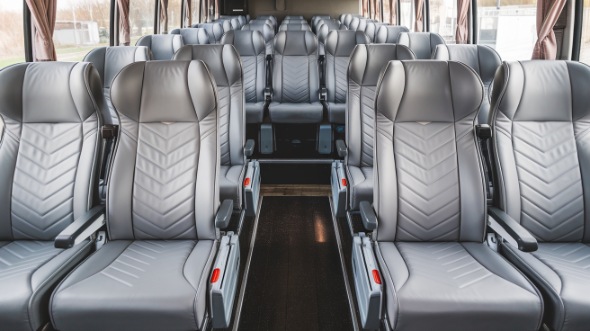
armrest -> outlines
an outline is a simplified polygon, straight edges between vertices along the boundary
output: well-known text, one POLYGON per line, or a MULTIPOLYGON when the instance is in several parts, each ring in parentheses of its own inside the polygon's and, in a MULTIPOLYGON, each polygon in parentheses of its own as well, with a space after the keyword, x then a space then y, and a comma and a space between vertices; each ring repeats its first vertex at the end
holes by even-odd
POLYGON ((215 218, 215 226, 219 229, 223 230, 223 229, 227 228, 230 222, 233 211, 233 200, 229 199, 225 199, 222 203, 219 209, 215 218))
POLYGON ((366 201, 362 201, 359 206, 360 212, 361 217, 364 228, 369 231, 375 230, 377 227, 377 216, 375 212, 370 203, 366 201))
POLYGON ((244 148, 244 153, 246 157, 246 158, 250 158, 253 155, 255 146, 255 141, 252 139, 247 139, 244 148))
POLYGON ((87 238, 105 224, 105 206, 101 205, 93 208, 77 219, 62 231, 56 238, 53 245, 57 248, 70 248, 82 240, 87 238))
POLYGON ((491 207, 487 210, 490 217, 488 224, 491 229, 503 236, 508 236, 507 241, 511 242, 517 246, 519 250, 526 252, 532 252, 537 250, 538 246, 537 240, 523 227, 515 220, 503 211, 495 207, 491 207))
POLYGON ((339 157, 344 158, 347 156, 347 148, 346 144, 343 140, 339 139, 337 140, 336 141, 336 149, 339 156, 339 157))

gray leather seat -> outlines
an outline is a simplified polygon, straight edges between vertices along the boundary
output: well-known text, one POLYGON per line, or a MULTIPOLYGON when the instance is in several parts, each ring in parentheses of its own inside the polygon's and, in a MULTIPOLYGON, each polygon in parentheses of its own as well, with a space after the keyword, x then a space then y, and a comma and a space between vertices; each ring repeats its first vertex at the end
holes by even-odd
POLYGON ((279 27, 279 31, 311 31, 311 29, 309 25, 305 22, 301 23, 284 23, 279 27))
POLYGON ((15 331, 37 331, 49 322, 48 302, 52 288, 91 251, 93 242, 87 240, 68 249, 54 248, 54 239, 68 226, 87 212, 99 200, 95 184, 98 176, 101 116, 104 105, 101 82, 98 72, 88 63, 41 62, 17 64, 0 71, 0 116, 5 124, 0 146, 0 274, 0 329, 15 331))
POLYGON ((325 48, 325 84, 327 91, 327 102, 328 114, 330 123, 345 124, 346 102, 348 87, 348 80, 347 75, 350 56, 357 44, 369 44, 370 40, 363 32, 343 30, 344 31, 334 31, 330 32, 327 38, 325 48))
POLYGON ((374 42, 379 43, 398 44, 401 33, 405 32, 409 32, 408 28, 404 26, 392 26, 382 25, 377 31, 374 42))
POLYGON ((269 21, 264 21, 263 24, 253 23, 245 25, 241 30, 246 30, 259 31, 263 35, 266 47, 266 54, 273 55, 273 44, 275 35, 275 31, 269 21))
MULTIPOLYGON (((244 108, 244 87, 240 57, 233 45, 192 45, 183 47, 176 55, 174 59, 182 61, 199 60, 203 61, 215 79, 217 90, 219 122, 219 143, 221 150, 221 167, 219 175, 219 188, 221 201, 228 199, 234 200, 234 208, 239 209, 243 206, 242 185, 245 172, 246 160, 244 156, 246 112, 244 108)), ((239 31, 230 31, 227 35, 239 31)))
POLYGON ((220 41, 224 33, 223 27, 220 23, 214 22, 210 23, 202 23, 193 25, 193 27, 197 28, 201 28, 205 29, 209 38, 209 44, 218 44, 220 41))
POLYGON ((148 35, 141 38, 137 41, 136 46, 144 46, 151 50, 153 60, 170 60, 179 49, 184 45, 181 35, 172 34, 168 34, 164 35, 159 34, 157 35, 148 35))
POLYGON ((304 16, 300 15, 287 15, 285 18, 285 20, 297 19, 304 20, 304 16))
POLYGON ((357 31, 361 23, 361 19, 363 19, 361 16, 360 18, 355 16, 356 17, 352 17, 351 20, 347 26, 349 30, 352 30, 357 31))
POLYGON ((262 20, 269 20, 275 31, 276 33, 278 26, 278 22, 276 18, 276 17, 268 15, 261 15, 263 16, 258 16, 257 15, 256 20, 264 19, 262 20))
POLYGON ((329 20, 332 18, 328 15, 320 15, 312 17, 311 22, 312 32, 317 33, 317 28, 319 28, 319 24, 320 24, 322 20, 329 20))
POLYGON ((170 32, 170 34, 175 34, 183 36, 183 45, 191 45, 208 44, 210 43, 209 38, 207 31, 203 28, 184 28, 180 29, 175 29, 170 32))
POLYGON ((102 80, 103 92, 107 107, 110 115, 108 120, 108 124, 118 124, 118 116, 112 105, 110 98, 110 90, 113 80, 122 68, 132 63, 142 61, 147 61, 151 59, 149 48, 142 46, 135 47, 127 46, 116 46, 114 47, 103 47, 97 48, 89 52, 85 57, 83 61, 92 63, 99 73, 102 80))
POLYGON ((331 31, 344 30, 348 29, 338 21, 334 20, 324 20, 320 22, 318 29, 317 34, 319 45, 319 55, 325 55, 325 45, 328 35, 331 31))
POLYGON ((587 190, 589 178, 590 139, 587 134, 590 98, 587 87, 590 76, 590 68, 584 64, 564 61, 526 61, 504 63, 497 72, 492 98, 492 109, 493 145, 496 158, 498 207, 503 210, 538 240, 538 250, 532 253, 523 253, 507 245, 502 246, 503 253, 538 285, 545 298, 545 321, 553 331, 587 331, 590 321, 590 227, 587 190))
POLYGON ((486 197, 474 121, 483 96, 482 84, 473 70, 458 62, 430 61, 393 61, 388 65, 376 94, 375 179, 375 193, 374 206, 378 219, 375 247, 385 286, 385 309, 389 324, 393 330, 434 330, 471 331, 476 330, 539 331, 542 318, 542 300, 535 287, 516 269, 483 242, 486 226, 486 197))
POLYGON ((382 23, 368 22, 365 28, 364 32, 369 38, 371 42, 374 42, 377 31, 383 25, 382 23))
POLYGON ((407 47, 400 45, 373 45, 357 45, 350 57, 350 62, 348 70, 348 88, 346 122, 346 143, 348 151, 345 163, 348 182, 349 206, 350 210, 358 210, 361 201, 372 202, 373 190, 373 152, 375 111, 374 106, 376 87, 380 76, 387 63, 392 60, 399 60, 414 59, 414 55, 407 47))
POLYGON ((232 24, 232 29, 235 30, 239 30, 241 29, 243 25, 241 24, 239 19, 236 17, 234 17, 230 19, 230 23, 232 24))
POLYGON ((495 50, 488 46, 482 45, 448 45, 442 44, 436 46, 433 59, 442 60, 450 60, 464 63, 476 71, 480 77, 484 85, 484 99, 481 105, 478 117, 478 122, 484 124, 489 123, 489 114, 491 90, 493 83, 496 71, 502 62, 500 56, 495 50))
POLYGON ((400 44, 409 47, 415 54, 417 59, 431 59, 435 49, 437 45, 442 44, 446 44, 444 40, 439 34, 430 32, 402 32, 399 37, 398 44, 400 44))
POLYGON ((342 24, 344 24, 348 29, 349 27, 351 22, 354 16, 351 14, 344 14, 346 15, 342 18, 341 19, 342 24))
POLYGON ((221 24, 224 33, 234 30, 230 20, 226 19, 221 19, 214 21, 216 22, 220 24, 221 24))
POLYGON ((265 42, 261 33, 257 31, 249 31, 243 30, 241 31, 234 31, 230 32, 224 36, 221 43, 226 44, 233 45, 239 54, 242 64, 244 79, 244 86, 246 117, 246 123, 262 123, 264 114, 265 98, 264 93, 266 85, 266 79, 265 42))
POLYGON ((353 30, 360 31, 364 32, 368 23, 370 22, 369 20, 364 18, 360 18, 358 22, 358 24, 355 29, 351 27, 350 30, 353 30))
POLYGON ((320 123, 323 118, 323 107, 319 100, 319 78, 318 55, 318 44, 317 39, 313 33, 306 31, 282 31, 277 34, 274 41, 273 76, 273 100, 269 107, 269 115, 272 123, 320 123))
POLYGON ((153 61, 136 63, 124 68, 113 83, 112 99, 121 119, 120 136, 115 153, 108 191, 107 224, 110 241, 75 269, 56 289, 52 297, 50 311, 53 324, 57 330, 198 330, 204 325, 207 303, 207 285, 212 262, 216 252, 217 238, 214 220, 219 204, 219 197, 215 179, 219 169, 218 127, 215 88, 205 65, 199 61, 153 61))

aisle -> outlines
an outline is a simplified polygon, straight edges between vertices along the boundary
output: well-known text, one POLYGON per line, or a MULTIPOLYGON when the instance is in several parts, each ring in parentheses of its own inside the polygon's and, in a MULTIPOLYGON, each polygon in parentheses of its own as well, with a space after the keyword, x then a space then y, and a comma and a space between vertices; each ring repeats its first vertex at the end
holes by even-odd
POLYGON ((328 197, 267 197, 263 201, 245 295, 242 307, 239 330, 323 330, 353 330, 352 323, 336 239, 331 216, 328 197))

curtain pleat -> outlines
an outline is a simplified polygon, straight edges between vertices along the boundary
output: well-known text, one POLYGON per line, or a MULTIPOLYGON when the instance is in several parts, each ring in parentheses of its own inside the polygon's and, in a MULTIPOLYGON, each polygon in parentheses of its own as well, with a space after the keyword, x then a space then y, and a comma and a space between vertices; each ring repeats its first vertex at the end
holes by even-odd
POLYGON ((57 0, 26 0, 26 3, 31 13, 31 17, 35 28, 34 39, 34 55, 35 61, 54 61, 57 59, 54 42, 53 41, 53 33, 55 28, 56 18, 57 0))
POLYGON ((117 0, 119 12, 119 25, 121 36, 121 44, 125 46, 130 46, 130 25, 129 16, 130 0, 117 0))
POLYGON ((470 6, 471 2, 470 0, 457 0, 457 25, 456 29, 455 38, 457 44, 464 44, 468 43, 469 39, 469 18, 468 20, 470 6))
POLYGON ((422 32, 424 24, 423 25, 424 13, 423 7, 424 5, 424 0, 415 0, 415 31, 418 32, 422 32))
POLYGON ((535 44, 532 56, 533 59, 538 59, 555 60, 557 55, 557 43, 555 34, 553 29, 566 3, 566 0, 537 0, 537 32, 538 38, 535 44))

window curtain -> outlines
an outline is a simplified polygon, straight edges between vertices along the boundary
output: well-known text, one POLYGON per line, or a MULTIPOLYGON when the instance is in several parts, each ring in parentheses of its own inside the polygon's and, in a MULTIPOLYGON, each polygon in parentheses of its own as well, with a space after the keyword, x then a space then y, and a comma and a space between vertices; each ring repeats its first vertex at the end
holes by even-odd
POLYGON ((369 5, 368 1, 370 0, 362 0, 361 3, 362 7, 361 8, 361 15, 364 17, 368 17, 369 15, 369 5))
POLYGON ((390 24, 395 25, 397 25, 397 0, 387 0, 389 1, 390 11, 389 16, 390 24))
POLYGON ((57 0, 26 0, 26 3, 31 13, 33 24, 35 28, 34 37, 34 57, 35 61, 55 61, 57 58, 55 48, 53 41, 53 33, 55 28, 56 18, 56 10, 57 0))
POLYGON ((160 33, 164 34, 168 33, 168 17, 167 13, 168 5, 169 0, 160 0, 160 33))
POLYGON ((219 0, 214 0, 214 8, 213 19, 215 19, 215 20, 219 18, 219 0))
POLYGON ((535 44, 532 56, 533 59, 538 59, 555 60, 557 55, 557 43, 555 34, 553 29, 566 3, 566 0, 538 0, 537 3, 537 23, 536 21, 538 39, 535 44))
POLYGON ((129 16, 130 0, 117 0, 119 13, 119 26, 122 40, 120 42, 121 45, 128 46, 130 45, 130 25, 129 16))
POLYGON ((193 0, 183 0, 183 7, 184 13, 183 22, 183 26, 181 27, 191 27, 192 23, 192 18, 191 14, 192 8, 191 10, 192 5, 191 2, 193 0))
POLYGON ((424 16, 424 9, 423 11, 424 4, 424 0, 415 0, 415 29, 413 29, 417 32, 422 32, 423 30, 424 22, 423 24, 424 16))
POLYGON ((455 39, 457 44, 464 44, 468 43, 469 39, 469 20, 468 18, 471 0, 457 0, 457 24, 456 28, 455 39))

